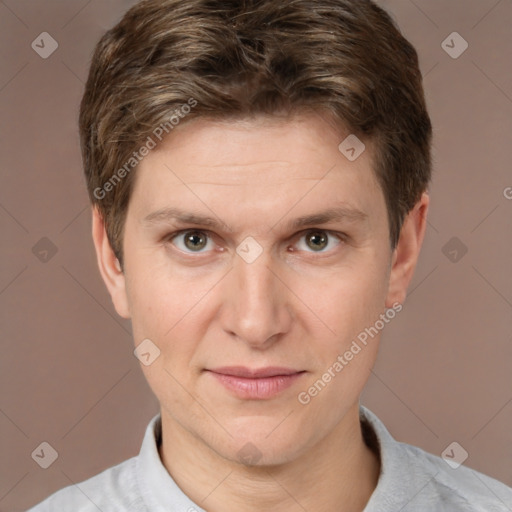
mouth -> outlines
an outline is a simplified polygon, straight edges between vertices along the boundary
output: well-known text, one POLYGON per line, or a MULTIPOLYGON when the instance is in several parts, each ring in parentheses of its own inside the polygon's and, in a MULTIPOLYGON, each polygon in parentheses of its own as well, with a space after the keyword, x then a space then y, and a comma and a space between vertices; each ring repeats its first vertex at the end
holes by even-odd
POLYGON ((252 369, 240 366, 234 366, 230 367, 223 367, 205 370, 210 374, 227 390, 239 398, 244 399, 261 400, 271 398, 293 385, 306 371, 283 367, 268 367, 256 369, 252 369))

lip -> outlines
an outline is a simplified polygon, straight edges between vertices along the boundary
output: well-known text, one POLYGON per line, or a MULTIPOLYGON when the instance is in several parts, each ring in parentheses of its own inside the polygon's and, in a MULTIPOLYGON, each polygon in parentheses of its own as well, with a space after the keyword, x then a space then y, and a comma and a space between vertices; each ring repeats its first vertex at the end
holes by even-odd
POLYGON ((282 367, 268 367, 256 369, 252 369, 240 366, 215 368, 207 371, 230 392, 243 399, 254 399, 259 400, 272 398, 292 385, 305 371, 282 367))
POLYGON ((219 374, 237 377, 242 377, 251 379, 280 376, 287 376, 299 373, 302 371, 285 367, 272 366, 256 369, 252 369, 242 366, 228 366, 210 369, 209 371, 219 374))

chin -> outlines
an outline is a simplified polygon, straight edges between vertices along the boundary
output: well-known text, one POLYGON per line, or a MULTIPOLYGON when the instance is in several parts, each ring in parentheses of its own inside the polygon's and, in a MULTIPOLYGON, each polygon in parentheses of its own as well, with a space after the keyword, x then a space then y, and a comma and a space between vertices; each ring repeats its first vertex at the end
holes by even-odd
POLYGON ((306 449, 306 441, 303 434, 296 436, 297 431, 292 424, 286 424, 287 419, 271 417, 260 418, 246 417, 242 421, 238 420, 235 425, 226 428, 232 436, 219 454, 228 459, 249 466, 274 466, 286 463, 297 458, 302 450, 306 449), (289 431, 293 427, 293 432, 289 431))

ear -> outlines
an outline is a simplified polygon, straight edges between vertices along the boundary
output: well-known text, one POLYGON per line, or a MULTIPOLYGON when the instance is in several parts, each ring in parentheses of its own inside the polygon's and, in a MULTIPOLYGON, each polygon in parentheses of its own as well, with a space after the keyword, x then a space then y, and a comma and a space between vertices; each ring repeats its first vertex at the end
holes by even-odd
POLYGON ((92 234, 97 256, 97 260, 100 272, 112 299, 112 301, 118 314, 124 318, 130 318, 130 314, 126 291, 126 285, 125 276, 122 270, 119 262, 112 249, 107 235, 103 218, 97 208, 93 206, 92 227, 92 234))
POLYGON ((429 197, 427 193, 423 193, 420 199, 406 217, 402 226, 398 243, 393 253, 392 264, 386 301, 386 307, 389 308, 396 302, 401 304, 405 301, 407 290, 415 269, 426 230, 426 222, 429 203, 429 197))

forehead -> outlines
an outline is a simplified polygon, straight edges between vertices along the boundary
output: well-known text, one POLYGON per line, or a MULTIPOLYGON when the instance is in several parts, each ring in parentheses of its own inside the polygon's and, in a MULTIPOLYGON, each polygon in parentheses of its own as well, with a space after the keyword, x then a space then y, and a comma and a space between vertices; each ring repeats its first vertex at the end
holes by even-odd
POLYGON ((381 195, 373 170, 373 145, 365 140, 365 150, 353 161, 338 147, 351 133, 316 115, 296 116, 284 119, 264 117, 240 120, 221 120, 195 119, 179 126, 138 165, 131 204, 140 214, 148 214, 160 208, 194 205, 194 210, 223 209, 230 208, 248 215, 258 215, 262 210, 282 213, 295 204, 304 208, 329 203, 330 207, 338 203, 363 211, 372 207, 376 194, 381 195))
POLYGON ((179 154, 183 162, 217 168, 250 165, 256 165, 260 163, 273 162, 277 165, 291 163, 300 171, 300 163, 306 160, 310 162, 315 156, 320 164, 334 154, 338 156, 340 143, 351 133, 345 127, 335 125, 328 119, 315 114, 307 115, 294 114, 285 118, 259 115, 253 118, 215 120, 202 118, 197 118, 178 126, 155 150, 155 160, 165 152, 179 154))

